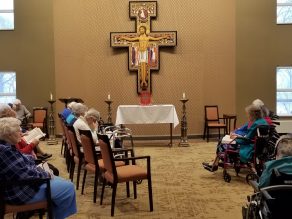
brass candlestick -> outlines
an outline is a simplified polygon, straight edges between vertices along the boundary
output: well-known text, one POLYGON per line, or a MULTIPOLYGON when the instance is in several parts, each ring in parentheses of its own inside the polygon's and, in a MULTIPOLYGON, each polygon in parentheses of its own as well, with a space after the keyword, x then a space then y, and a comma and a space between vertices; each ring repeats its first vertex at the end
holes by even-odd
POLYGON ((49 122, 49 138, 47 142, 49 145, 53 145, 58 144, 58 143, 55 136, 55 126, 54 115, 53 104, 57 101, 53 100, 49 100, 48 102, 50 103, 50 107, 49 122))
POLYGON ((111 115, 112 115, 111 110, 111 105, 113 101, 109 100, 104 101, 108 104, 108 111, 107 122, 108 124, 112 124, 112 120, 111 115))
POLYGON ((186 108, 186 102, 190 99, 186 99, 184 98, 179 100, 183 103, 182 110, 183 115, 181 121, 181 138, 180 142, 178 146, 186 147, 190 146, 188 142, 187 131, 188 127, 187 129, 187 125, 186 108))

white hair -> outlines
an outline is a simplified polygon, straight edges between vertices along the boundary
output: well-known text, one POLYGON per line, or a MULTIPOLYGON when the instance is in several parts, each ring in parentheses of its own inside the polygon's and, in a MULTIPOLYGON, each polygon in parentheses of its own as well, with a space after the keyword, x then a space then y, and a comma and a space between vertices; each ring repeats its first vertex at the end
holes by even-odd
POLYGON ((0 118, 7 117, 16 117, 15 110, 14 112, 8 104, 6 104, 0 103, 0 118))
POLYGON ((84 104, 80 103, 75 103, 77 104, 73 104, 72 109, 72 111, 77 117, 83 114, 85 114, 88 108, 84 104))
POLYGON ((20 120, 17 119, 12 117, 7 117, 5 118, 0 118, 0 139, 3 140, 7 140, 9 135, 16 132, 20 130, 20 124, 21 124, 20 120))
POLYGON ((100 114, 96 109, 92 108, 91 108, 86 112, 85 117, 86 118, 93 118, 97 119, 97 122, 100 118, 100 114))
POLYGON ((67 105, 67 109, 68 108, 72 110, 73 105, 77 103, 78 102, 73 101, 71 102, 67 105))
POLYGON ((263 101, 259 99, 255 99, 252 103, 254 105, 260 107, 264 106, 264 102, 263 101))
POLYGON ((22 103, 21 102, 19 99, 15 99, 13 103, 14 105, 18 105, 22 103))
POLYGON ((292 156, 292 134, 286 134, 288 135, 284 135, 279 138, 276 144, 276 153, 277 159, 287 156, 292 156))

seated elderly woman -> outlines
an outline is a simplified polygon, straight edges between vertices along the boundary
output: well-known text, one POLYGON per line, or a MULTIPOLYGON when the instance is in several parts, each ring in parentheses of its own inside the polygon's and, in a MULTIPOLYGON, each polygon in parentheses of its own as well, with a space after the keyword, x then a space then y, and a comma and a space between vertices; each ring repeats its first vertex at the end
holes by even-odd
MULTIPOLYGON (((239 149, 240 160, 245 163, 251 160, 253 153, 254 146, 252 142, 250 141, 255 138, 256 134, 256 129, 258 125, 269 125, 263 117, 261 108, 252 104, 246 107, 245 110, 247 114, 249 124, 251 124, 247 127, 247 131, 243 139, 236 136, 231 136, 231 138, 234 138, 235 144, 229 145, 235 149, 239 149)), ((204 168, 207 170, 212 172, 217 170, 218 169, 219 161, 220 161, 219 152, 223 152, 226 150, 227 146, 226 144, 218 144, 216 153, 216 157, 214 161, 210 164, 205 162, 202 163, 204 168)))
POLYGON ((273 169, 276 168, 280 171, 286 174, 292 174, 292 135, 282 135, 278 140, 276 144, 276 160, 274 160, 266 162, 264 166, 264 170, 259 180, 259 185, 258 185, 260 188, 265 187, 270 185, 270 180, 272 173, 273 169))
POLYGON ((96 109, 92 108, 90 108, 85 114, 85 116, 80 116, 73 125, 73 126, 75 130, 76 136, 79 142, 81 143, 80 134, 79 135, 79 130, 90 130, 92 134, 93 140, 96 144, 98 143, 97 134, 98 126, 98 122, 100 118, 100 114, 96 109))
MULTIPOLYGON (((48 154, 43 151, 39 146, 39 140, 34 138, 32 142, 28 144, 22 137, 21 139, 16 145, 17 149, 26 154, 30 154, 43 160, 51 157, 52 155, 53 154, 48 154)), ((16 112, 7 104, 0 103, 0 118, 8 117, 12 117, 16 118, 16 112)))
POLYGON ((71 114, 67 116, 66 121, 67 124, 69 125, 73 125, 75 122, 81 115, 84 116, 86 111, 88 110, 87 106, 81 103, 78 103, 74 102, 71 104, 72 110, 71 114))
MULTIPOLYGON (((12 117, 7 118, 0 118, 0 178, 2 182, 19 181, 27 179, 51 178, 50 182, 51 186, 52 209, 54 218, 57 219, 62 219, 76 213, 76 202, 74 184, 59 177, 54 176, 53 174, 42 169, 36 166, 32 156, 28 156, 24 155, 17 150, 14 145, 20 141, 21 137, 20 121, 12 117)), ((11 204, 16 204, 33 203, 45 200, 46 184, 42 184, 37 189, 35 185, 30 185, 19 187, 15 187, 9 188, 5 191, 4 196, 5 200, 11 204)))

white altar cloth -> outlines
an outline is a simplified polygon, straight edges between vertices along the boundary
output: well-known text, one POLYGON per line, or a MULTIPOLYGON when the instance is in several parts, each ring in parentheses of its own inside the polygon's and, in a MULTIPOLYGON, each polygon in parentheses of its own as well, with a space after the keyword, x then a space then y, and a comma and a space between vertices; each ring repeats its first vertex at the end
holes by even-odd
POLYGON ((149 105, 145 106, 139 105, 120 105, 117 110, 116 119, 116 125, 125 124, 142 124, 165 123, 172 123, 174 128, 179 124, 179 122, 177 114, 174 105, 168 104, 164 104, 166 105, 149 105))

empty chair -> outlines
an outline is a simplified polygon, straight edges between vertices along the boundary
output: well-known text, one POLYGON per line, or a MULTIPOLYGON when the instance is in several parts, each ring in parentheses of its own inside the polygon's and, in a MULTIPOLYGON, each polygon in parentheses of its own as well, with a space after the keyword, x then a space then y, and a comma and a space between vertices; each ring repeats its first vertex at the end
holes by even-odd
POLYGON ((41 130, 45 133, 47 133, 47 108, 45 107, 35 107, 33 108, 32 119, 33 119, 32 123, 29 123, 29 127, 30 126, 33 128, 37 127, 43 129, 41 130))
MULTIPOLYGON (((137 181, 147 179, 148 183, 149 203, 150 207, 150 211, 153 211, 152 186, 151 177, 150 156, 133 157, 117 159, 118 158, 114 158, 110 143, 107 135, 98 135, 100 147, 105 169, 104 176, 103 184, 100 203, 102 205, 103 200, 103 196, 106 183, 110 183, 112 186, 112 191, 111 212, 111 216, 114 216, 115 199, 116 197, 117 184, 125 182, 127 183, 131 181, 133 182, 134 196, 135 200, 137 198, 137 194, 136 189, 137 181), (140 160, 143 159, 147 161, 147 165, 146 168, 136 165, 136 160, 140 160), (114 162, 123 161, 129 165, 120 166, 116 166, 114 162), (132 160, 132 164, 128 163, 132 160)), ((129 193, 127 185, 127 196, 129 193)))
POLYGON ((212 129, 217 129, 218 131, 219 137, 220 139, 220 129, 222 129, 224 130, 223 134, 226 134, 227 132, 227 126, 224 122, 224 119, 219 117, 219 113, 218 106, 216 105, 206 105, 205 108, 205 116, 204 131, 203 138, 204 140, 207 135, 207 143, 209 140, 209 130, 212 129), (219 121, 222 120, 223 122, 219 121))

